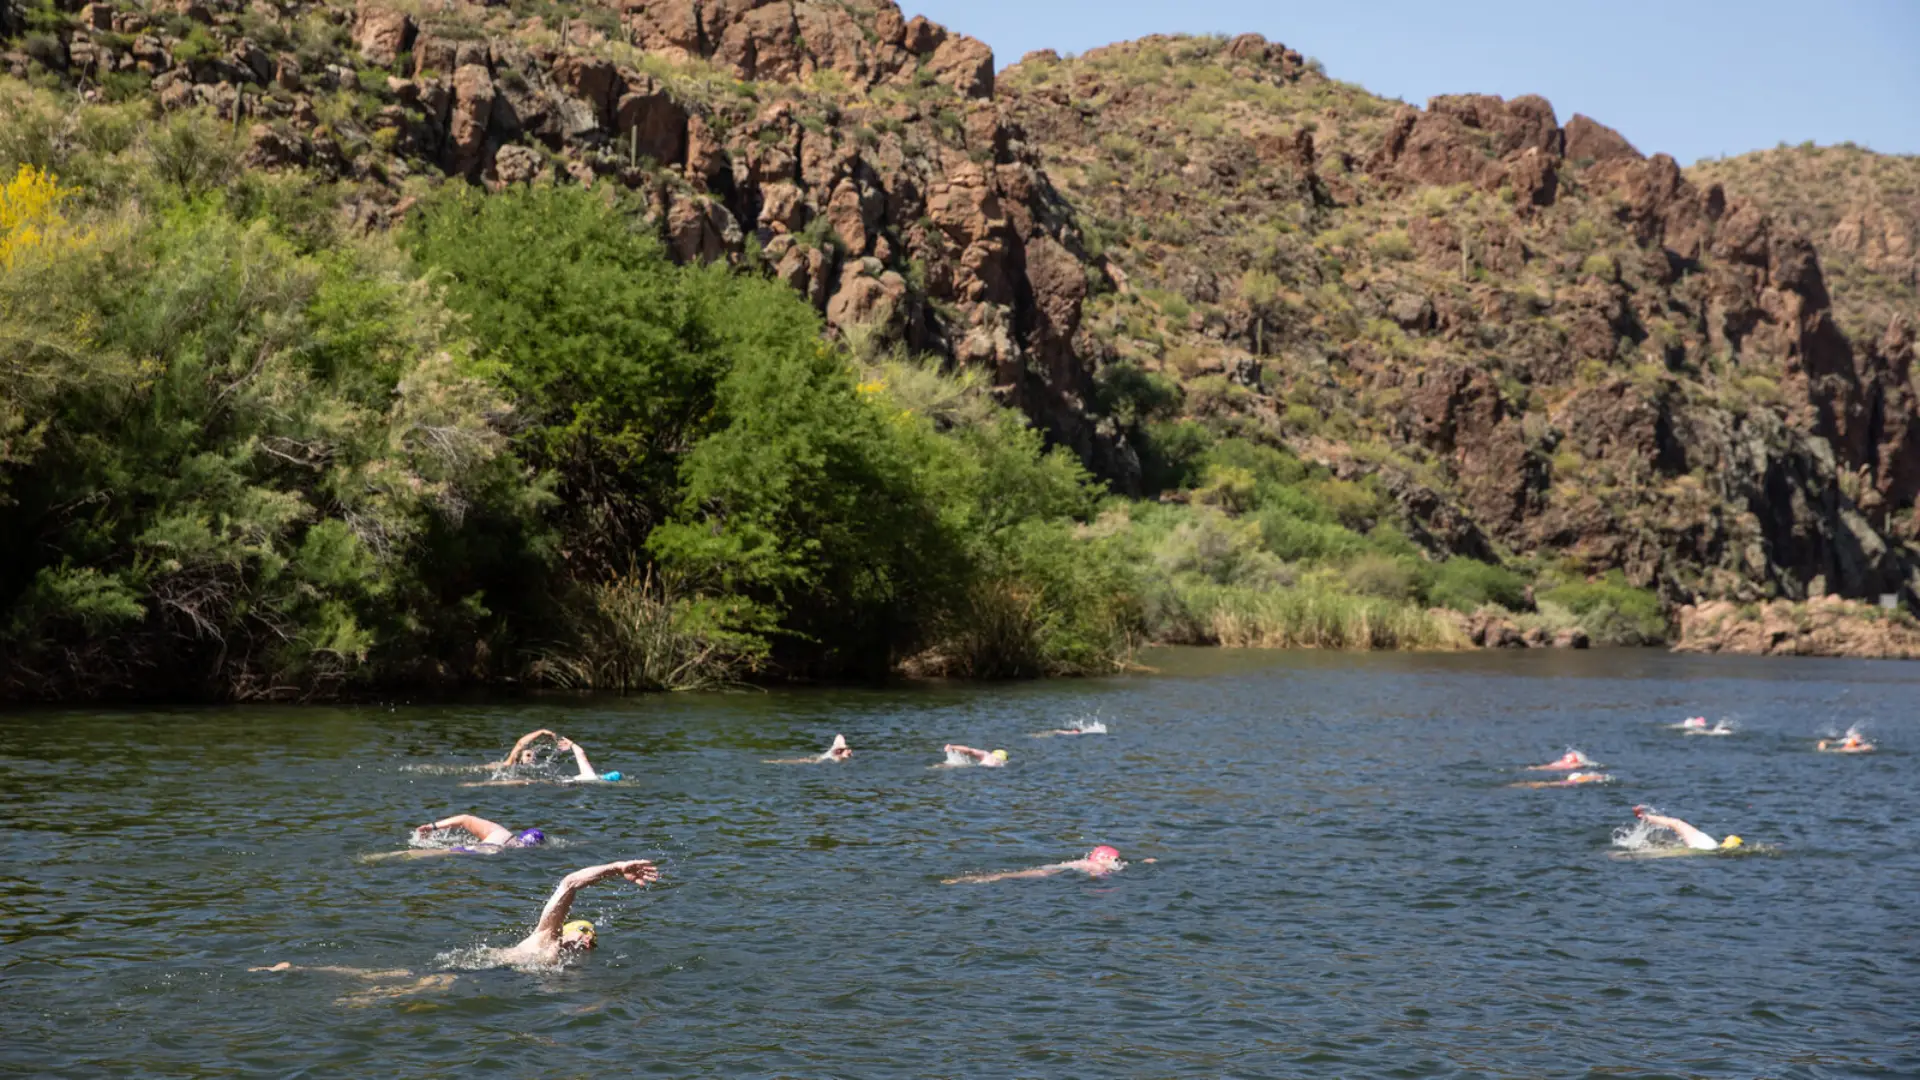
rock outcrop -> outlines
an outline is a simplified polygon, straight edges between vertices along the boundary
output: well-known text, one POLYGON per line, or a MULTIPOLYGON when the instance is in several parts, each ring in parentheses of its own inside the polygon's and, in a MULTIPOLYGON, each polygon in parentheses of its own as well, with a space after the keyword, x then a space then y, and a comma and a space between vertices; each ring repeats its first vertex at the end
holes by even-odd
POLYGON ((1679 638, 1673 648, 1682 652, 1777 656, 1809 656, 1920 659, 1920 624, 1909 616, 1829 596, 1801 603, 1773 602, 1743 606, 1724 601, 1685 606, 1678 612, 1679 638))

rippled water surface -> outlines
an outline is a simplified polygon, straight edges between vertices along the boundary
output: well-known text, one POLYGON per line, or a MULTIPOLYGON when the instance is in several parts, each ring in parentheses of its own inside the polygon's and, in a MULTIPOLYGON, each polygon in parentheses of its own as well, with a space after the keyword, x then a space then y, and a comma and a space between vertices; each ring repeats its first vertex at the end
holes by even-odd
POLYGON ((1415 657, 1207 653, 1160 654, 1161 675, 1003 687, 948 686, 469 706, 28 713, 0 717, 1 1074, 39 1075, 955 1077, 1612 1076, 1920 1076, 1920 826, 1915 814, 1920 664, 1677 658, 1646 652, 1415 657), (457 970, 449 984, 385 997, 351 975, 247 972, 276 961, 445 972, 461 950, 516 940, 567 869, 629 856, 657 859, 666 878, 647 890, 607 883, 583 892, 577 912, 598 922, 602 948, 563 973, 457 970), (614 786, 461 789, 462 776, 419 767, 483 760, 538 725, 576 737, 628 781, 614 786), (359 856, 404 847, 410 825, 462 811, 550 833, 548 849, 368 865, 359 856), (1608 854, 1635 801, 1778 852, 1621 862, 1608 854), (943 876, 1067 860, 1102 842, 1136 861, 1120 875, 942 886, 943 876), (1610 787, 1520 791, 1506 786, 1571 745, 1588 751, 1620 779, 1610 787), (930 769, 945 741, 1013 751, 1008 769, 930 769), (1883 745, 1870 757, 1813 753, 1815 736, 1860 721, 1883 745), (858 751, 846 766, 761 764, 821 750, 838 730, 858 751), (1735 722, 1731 738, 1686 737, 1662 726, 1694 713, 1735 722), (1025 734, 1098 714, 1109 735, 1033 740, 1025 734))

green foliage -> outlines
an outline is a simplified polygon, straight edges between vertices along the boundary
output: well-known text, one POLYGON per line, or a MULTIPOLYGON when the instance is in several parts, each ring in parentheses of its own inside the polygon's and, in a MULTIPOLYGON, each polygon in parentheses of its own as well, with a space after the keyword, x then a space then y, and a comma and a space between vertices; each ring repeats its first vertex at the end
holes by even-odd
MULTIPOLYGON (((769 662, 787 674, 883 674, 897 656, 942 640, 1007 638, 1006 626, 1023 626, 1024 660, 988 660, 985 646, 972 648, 965 670, 1001 674, 1111 667, 1118 636, 1086 628, 1124 623, 1080 579, 1086 571, 1059 542, 1064 523, 1090 509, 1090 480, 1067 455, 1045 452, 1037 432, 988 400, 977 381, 952 381, 898 358, 879 360, 863 383, 844 352, 826 343, 816 311, 775 282, 670 262, 635 211, 603 191, 549 187, 484 197, 456 193, 429 210, 407 236, 412 251, 447 280, 449 302, 463 313, 526 420, 517 438, 526 457, 557 476, 562 497, 555 519, 576 573, 603 578, 620 565, 649 557, 670 574, 688 603, 706 603, 713 620, 697 638, 726 641, 734 654, 759 641, 769 662), (1028 540, 1034 529, 1049 529, 1055 550, 1028 540), (975 624, 998 621, 999 631, 974 635, 975 624)), ((596 587, 587 591, 596 609, 626 613, 580 620, 571 684, 627 685, 636 681, 597 657, 650 651, 618 642, 660 639, 617 626, 661 626, 677 608, 596 587)))
POLYGON ((518 401, 523 425, 516 440, 530 462, 561 477, 561 528, 581 549, 578 565, 592 578, 624 569, 653 526, 677 504, 681 463, 690 448, 716 427, 715 390, 731 364, 724 320, 732 287, 720 271, 680 270, 635 217, 597 192, 538 186, 496 198, 463 189, 447 195, 416 216, 402 242, 446 283, 447 301, 465 315, 475 340, 486 342, 497 379, 518 401))
POLYGON ((1596 643, 1623 645, 1655 644, 1666 639, 1667 624, 1658 596, 1649 590, 1635 588, 1628 584, 1619 569, 1609 571, 1597 581, 1577 582, 1560 585, 1539 595, 1541 605, 1552 604, 1572 612, 1596 643))
POLYGON ((217 205, 175 206, 158 220, 126 212, 82 243, 40 247, 0 277, 0 396, 15 403, 31 440, 11 441, 0 543, 0 679, 35 678, 38 693, 276 695, 363 680, 423 655, 455 656, 490 633, 476 565, 441 559, 440 540, 533 498, 483 418, 504 406, 461 362, 432 301, 373 253, 348 252, 327 262, 299 255, 261 223, 241 223, 217 205), (335 293, 355 281, 352 305, 335 293))
POLYGON ((1526 606, 1526 584, 1522 577, 1502 567, 1462 557, 1455 557, 1437 565, 1426 591, 1427 599, 1431 605, 1469 613, 1484 605, 1492 604, 1517 612, 1526 606))

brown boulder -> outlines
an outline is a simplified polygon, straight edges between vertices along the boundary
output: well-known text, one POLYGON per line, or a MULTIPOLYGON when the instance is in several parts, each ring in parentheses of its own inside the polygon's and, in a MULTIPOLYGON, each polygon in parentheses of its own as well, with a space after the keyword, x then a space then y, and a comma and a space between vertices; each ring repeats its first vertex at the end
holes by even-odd
POLYGON ((453 76, 453 98, 448 135, 448 169, 457 174, 469 174, 482 163, 496 95, 491 76, 486 67, 476 64, 460 66, 453 76))
MULTIPOLYGON (((804 216, 807 209, 802 192, 795 184, 782 182, 768 185, 761 190, 762 206, 758 219, 759 226, 777 234, 797 232, 804 227, 804 216)), ((769 254, 770 259, 776 257, 769 254)))
POLYGON ((1583 650, 1590 648, 1591 640, 1586 630, 1578 627, 1559 630, 1553 637, 1552 644, 1553 648, 1583 650))
POLYGON ((798 79, 810 73, 813 66, 802 41, 792 8, 784 3, 749 10, 721 31, 712 58, 744 79, 781 81, 798 79))
POLYGON ((994 90, 994 57, 991 48, 977 39, 964 35, 951 35, 942 42, 927 61, 928 69, 943 83, 953 88, 963 96, 973 98, 992 98, 994 90))
POLYGON ((695 0, 626 0, 620 5, 624 10, 627 27, 634 44, 646 52, 664 54, 671 60, 681 60, 704 55, 709 51, 700 10, 695 0))
POLYGON ((1430 112, 1418 116, 1406 135, 1404 146, 1394 162, 1400 174, 1418 183, 1445 185, 1476 182, 1489 165, 1487 155, 1459 117, 1446 112, 1430 112))
POLYGON ((920 15, 917 15, 905 25, 901 44, 909 52, 917 56, 924 57, 934 52, 948 37, 946 29, 920 15))
POLYGON ((1679 638, 1673 649, 1683 652, 1920 659, 1920 628, 1909 615, 1891 613, 1828 595, 1800 603, 1773 601, 1743 609, 1728 601, 1713 601, 1682 607, 1678 613, 1679 638))
POLYGON ((249 130, 249 147, 245 159, 246 165, 254 168, 271 169, 304 164, 309 156, 309 148, 303 139, 296 135, 278 131, 264 124, 255 124, 249 130))
POLYGON ((566 53, 556 58, 548 71, 553 82, 571 96, 590 105, 597 126, 607 124, 612 117, 615 95, 620 82, 619 74, 612 63, 605 60, 566 53))
POLYGON ((886 271, 876 276, 872 273, 876 261, 857 259, 849 262, 842 272, 839 284, 827 304, 826 314, 829 324, 842 329, 857 326, 884 326, 893 322, 901 310, 907 293, 906 283, 897 272, 886 271))
POLYGON ((1543 98, 1527 94, 1508 102, 1495 95, 1470 94, 1440 96, 1429 100, 1428 113, 1455 117, 1466 127, 1486 131, 1492 136, 1490 149, 1497 156, 1532 148, 1556 156, 1561 149, 1560 132, 1552 106, 1543 98))
POLYGON ((1051 237, 1041 236, 1026 245, 1027 274, 1034 296, 1034 336, 1037 345, 1053 342, 1069 343, 1078 329, 1087 292, 1085 267, 1073 254, 1051 237))
POLYGON ((850 179, 844 179, 835 187, 824 212, 829 223, 845 245, 849 255, 860 256, 866 254, 873 238, 873 228, 877 221, 881 207, 880 201, 865 194, 860 185, 850 179))
POLYGON ((1616 131, 1581 114, 1576 114, 1568 121, 1564 131, 1564 157, 1577 164, 1584 165, 1612 159, 1642 160, 1643 156, 1633 145, 1616 131))
POLYGON ((358 9, 352 35, 355 44, 364 59, 377 66, 391 66, 411 45, 414 33, 414 26, 410 17, 404 12, 369 4, 363 0, 358 9))
POLYGON ((725 206, 714 200, 702 197, 683 197, 673 201, 667 213, 666 228, 668 245, 681 261, 709 263, 724 260, 742 239, 737 223, 725 206))
POLYGON ((688 112, 662 90, 657 89, 647 80, 619 98, 613 117, 613 128, 630 154, 646 156, 663 165, 678 164, 688 159, 689 129, 690 120, 688 112))
POLYGON ((1523 209, 1552 206, 1557 193, 1559 159, 1535 147, 1528 147, 1505 163, 1505 182, 1512 187, 1523 209))
POLYGON ((533 182, 544 172, 545 162, 539 153, 530 147, 519 145, 510 145, 499 148, 493 166, 493 173, 500 186, 533 182))

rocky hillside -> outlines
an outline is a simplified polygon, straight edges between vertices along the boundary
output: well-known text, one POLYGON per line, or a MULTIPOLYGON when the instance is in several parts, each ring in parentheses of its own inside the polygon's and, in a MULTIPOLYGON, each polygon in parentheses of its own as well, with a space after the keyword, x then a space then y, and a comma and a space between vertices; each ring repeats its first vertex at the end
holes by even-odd
POLYGON ((1812 239, 1817 245, 1833 296, 1836 318, 1849 336, 1876 340, 1902 316, 1910 324, 1920 317, 1920 156, 1883 155, 1850 144, 1835 147, 1797 146, 1699 162, 1686 171, 1697 184, 1716 184, 1752 200, 1774 218, 1812 239))
POLYGON ((1004 393, 1095 466, 1125 474, 1131 464, 1085 412, 1091 369, 1073 342, 1090 273, 1068 213, 994 96, 994 57, 982 42, 901 12, 887 0, 637 0, 615 5, 396 3, 102 2, 30 8, 0 4, 0 26, 16 43, 0 60, 16 79, 68 82, 90 98, 149 96, 159 110, 206 107, 248 134, 251 167, 309 171, 352 186, 351 210, 366 227, 387 226, 430 186, 449 175, 492 187, 550 179, 586 183, 601 178, 645 193, 664 238, 681 258, 756 264, 814 300, 835 327, 872 326, 921 350, 992 370, 1004 393))
POLYGON ((10 78, 170 110, 208 108, 245 136, 252 168, 302 173, 328 185, 360 228, 387 227, 438 183, 609 182, 642 195, 664 239, 682 260, 725 260, 784 281, 813 301, 838 330, 989 370, 1000 392, 1123 492, 1180 484, 1182 421, 1280 445, 1391 490, 1416 541, 1433 554, 1519 557, 1594 572, 1616 567, 1672 600, 1920 593, 1914 500, 1920 481, 1910 321, 1890 317, 1878 337, 1843 333, 1814 240, 1733 185, 1690 180, 1668 156, 1647 157, 1593 119, 1561 120, 1541 98, 1441 97, 1418 110, 1332 80, 1285 47, 1259 39, 1149 39, 1068 59, 1041 53, 998 75, 987 46, 876 0, 626 0, 614 5, 197 0, 0 1, 10 78))
POLYGON ((1091 248, 1110 261, 1114 288, 1092 303, 1088 325, 1122 370, 1179 380, 1184 411, 1268 433, 1344 471, 1381 473, 1432 544, 1570 559, 1589 570, 1616 566, 1671 598, 1914 591, 1920 457, 1909 323, 1896 319, 1878 339, 1849 339, 1838 325, 1817 250, 1804 235, 1724 185, 1692 183, 1667 155, 1646 156, 1605 125, 1577 114, 1564 123, 1540 97, 1445 96, 1415 109, 1329 79, 1294 52, 1253 35, 1232 39, 1153 39, 1096 50, 1074 60, 1036 53, 1002 75, 1000 90, 1058 188, 1078 211, 1091 248))

